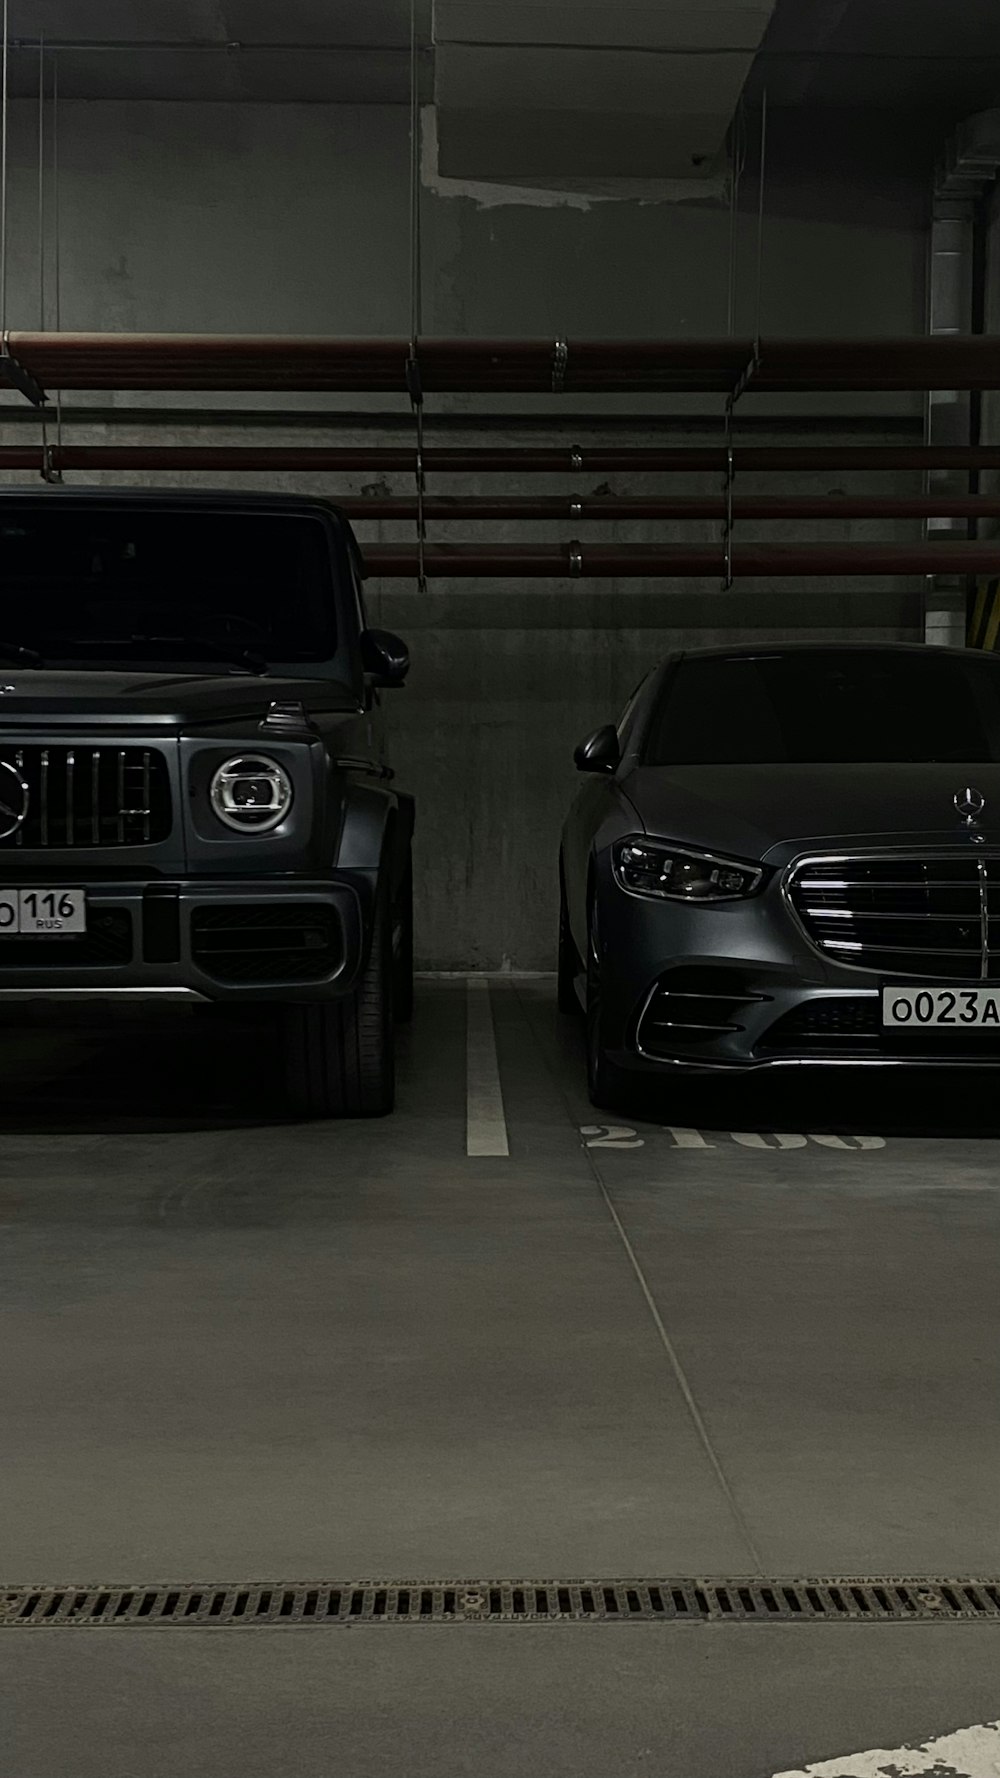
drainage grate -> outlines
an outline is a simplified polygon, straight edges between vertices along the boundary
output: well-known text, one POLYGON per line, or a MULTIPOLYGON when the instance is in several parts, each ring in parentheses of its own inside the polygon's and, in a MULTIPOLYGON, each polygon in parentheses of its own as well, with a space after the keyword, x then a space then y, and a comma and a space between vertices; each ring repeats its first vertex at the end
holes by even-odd
POLYGON ((453 1582, 253 1583, 231 1585, 0 1587, 0 1627, 153 1625, 199 1627, 309 1626, 382 1622, 407 1623, 602 1621, 607 1622, 840 1622, 1000 1620, 1000 1579, 880 1578, 567 1580, 489 1580, 453 1582))

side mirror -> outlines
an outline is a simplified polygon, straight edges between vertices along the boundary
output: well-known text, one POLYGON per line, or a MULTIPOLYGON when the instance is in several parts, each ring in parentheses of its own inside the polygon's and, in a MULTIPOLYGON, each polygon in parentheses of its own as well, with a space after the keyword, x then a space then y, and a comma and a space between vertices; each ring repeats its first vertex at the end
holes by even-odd
POLYGON ((365 671, 376 685, 389 688, 403 686, 408 673, 410 664, 408 648, 400 638, 389 631, 378 629, 367 629, 362 632, 360 640, 362 665, 365 671))
POLYGON ((598 729, 579 744, 574 753, 574 760, 578 771, 612 773, 618 768, 621 757, 618 735, 615 726, 609 724, 598 729))

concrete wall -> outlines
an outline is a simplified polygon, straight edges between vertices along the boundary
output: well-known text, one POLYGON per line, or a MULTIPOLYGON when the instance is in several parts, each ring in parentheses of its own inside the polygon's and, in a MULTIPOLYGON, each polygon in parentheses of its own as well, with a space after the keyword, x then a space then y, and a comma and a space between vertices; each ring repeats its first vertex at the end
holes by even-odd
MULTIPOLYGON (((551 968, 554 951, 555 861, 560 823, 577 784, 571 750, 584 733, 617 716, 630 692, 653 663, 670 649, 760 638, 920 637, 920 587, 900 582, 739 582, 739 540, 763 536, 763 527, 745 524, 736 539, 737 584, 728 594, 714 582, 439 583, 426 603, 402 583, 386 582, 374 596, 382 621, 409 637, 415 662, 411 686, 391 707, 400 750, 422 788, 419 850, 427 911, 420 948, 437 966, 551 968)), ((831 540, 905 534, 905 527, 843 521, 810 526, 813 535, 831 540)), ((841 474, 796 478, 803 492, 863 490, 866 478, 841 474)), ((588 526, 588 539, 637 538, 642 526, 588 526)), ((656 477, 614 477, 616 492, 653 493, 656 477)), ((746 493, 774 490, 775 477, 742 478, 746 493)), ((899 491, 918 491, 916 478, 880 477, 899 491)), ((687 491, 710 491, 712 485, 687 476, 676 480, 687 491)), ((708 542, 713 526, 684 527, 708 542)), ((789 539, 798 533, 788 526, 771 528, 789 539)))
MULTIPOLYGON (((572 744, 589 728, 615 714, 636 680, 669 646, 762 635, 920 634, 919 587, 872 584, 743 585, 721 595, 716 583, 440 583, 421 602, 409 585, 370 586, 373 614, 408 637, 414 647, 412 685, 390 701, 400 761, 418 796, 418 961, 433 968, 551 966, 554 952, 554 862, 562 810, 574 788, 572 744)), ((130 330, 404 333, 408 330, 407 115, 400 108, 89 103, 64 106, 61 121, 62 326, 130 330)), ((425 332, 454 334, 708 335, 725 332, 727 306, 728 218, 724 207, 616 202, 483 208, 469 199, 424 193, 425 332)), ((923 320, 924 171, 887 125, 884 140, 854 141, 845 126, 840 140, 779 117, 772 122, 764 264, 762 328, 777 334, 920 332, 923 320)), ((16 106, 12 132, 10 326, 36 326, 38 315, 35 119, 29 106, 16 106)), ((770 404, 775 415, 807 411, 836 418, 838 442, 850 442, 845 415, 866 415, 859 438, 899 437, 898 421, 919 423, 920 403, 905 397, 818 397, 770 404)), ((208 428, 203 414, 156 427, 158 440, 245 440, 232 410, 276 405, 265 398, 229 401, 230 418, 208 428)), ((721 411, 710 399, 669 404, 677 418, 670 442, 721 439, 721 411)), ((753 327, 755 193, 746 181, 747 218, 740 234, 739 327, 753 327)), ((695 479, 611 478, 614 493, 702 492, 695 479)), ((637 424, 617 441, 650 442, 641 414, 664 413, 667 403, 608 402, 637 424)), ((830 539, 893 535, 892 529, 843 522, 809 526, 807 534, 830 539)), ((398 401, 369 403, 386 411, 382 431, 358 442, 410 438, 398 401)), ((668 529, 625 525, 587 528, 587 537, 636 541, 651 534, 668 541, 668 529)), ((872 488, 866 477, 823 476, 801 491, 872 488)), ((351 434, 328 426, 268 438, 350 442, 351 434)), ((499 492, 496 479, 451 481, 442 492, 499 492)), ((455 397, 451 411, 499 411, 499 400, 455 397)), ((281 485, 333 494, 330 478, 289 477, 281 485)), ((569 493, 564 478, 532 478, 530 492, 569 493)), ((582 444, 601 437, 580 412, 575 432, 582 444)), ((886 492, 917 488, 913 479, 880 477, 886 492)), ((546 443, 541 432, 505 433, 505 442, 546 443)), ((79 442, 108 435, 99 427, 71 426, 79 442)), ((163 397, 171 407, 205 408, 201 398, 163 397)), ((3 436, 25 438, 34 424, 9 422, 3 436)), ((779 491, 779 478, 762 478, 745 491, 779 491)), ((572 491, 593 492, 601 477, 581 477, 572 491)), ((362 477, 338 479, 337 488, 358 490, 362 477)), ((408 492, 404 478, 386 478, 390 491, 408 492)), ((527 413, 530 398, 516 398, 507 408, 527 413)), ((822 442, 822 420, 804 442, 822 442)))
MULTIPOLYGON (((405 107, 74 102, 60 106, 63 325, 68 328, 396 333, 409 329, 408 220, 408 114, 405 107)), ((554 209, 543 201, 492 208, 427 192, 424 200, 426 332, 475 334, 710 335, 726 331, 729 217, 720 205, 569 201, 554 209)), ((772 117, 769 133, 763 308, 765 332, 871 334, 917 331, 922 325, 924 182, 912 145, 889 120, 875 140, 861 119, 840 119, 834 135, 797 114, 772 117)), ((33 105, 12 105, 10 324, 37 325, 37 118, 33 105)), ((740 266, 741 326, 753 325, 756 192, 747 169, 740 266)))
MULTIPOLYGON (((984 300, 984 332, 1000 335, 1000 185, 997 185, 988 201, 988 216, 984 300)), ((1000 391, 984 391, 981 397, 981 439, 984 444, 1000 444, 1000 391)), ((981 491, 995 493, 1000 486, 1000 474, 991 472, 981 477, 981 491)), ((979 521, 979 535, 984 536, 995 534, 996 526, 989 522, 979 521)))

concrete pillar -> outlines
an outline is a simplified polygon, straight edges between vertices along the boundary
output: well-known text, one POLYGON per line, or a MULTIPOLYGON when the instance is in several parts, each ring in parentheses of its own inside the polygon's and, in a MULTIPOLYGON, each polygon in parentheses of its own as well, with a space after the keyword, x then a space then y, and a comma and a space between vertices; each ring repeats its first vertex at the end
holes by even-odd
MULTIPOLYGON (((1000 111, 990 111, 967 120, 951 140, 935 181, 929 242, 927 293, 928 332, 938 335, 971 333, 983 323, 976 313, 974 292, 977 214, 1000 169, 1000 111)), ((925 642, 963 647, 966 637, 966 581, 956 576, 928 576, 925 588, 925 642)), ((978 442, 973 436, 975 408, 970 391, 936 390, 928 392, 925 414, 926 440, 933 444, 960 445, 978 442)), ((970 492, 969 474, 937 470, 927 473, 928 492, 960 494, 970 492)), ((969 524, 962 519, 935 516, 926 522, 927 538, 956 533, 968 536, 969 524)))

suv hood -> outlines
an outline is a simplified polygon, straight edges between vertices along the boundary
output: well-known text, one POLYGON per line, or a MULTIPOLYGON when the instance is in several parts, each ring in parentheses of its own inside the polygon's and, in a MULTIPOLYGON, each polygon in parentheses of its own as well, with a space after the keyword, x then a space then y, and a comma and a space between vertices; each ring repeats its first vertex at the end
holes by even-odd
POLYGON ((208 675, 175 671, 11 670, 0 665, 0 729, 17 728, 22 722, 36 726, 105 725, 119 727, 131 718, 140 726, 180 730, 190 726, 265 716, 272 702, 300 702, 308 712, 359 710, 358 695, 348 686, 336 681, 219 672, 208 675))
POLYGON ((969 831, 954 806, 955 795, 971 785, 987 800, 977 830, 987 842, 1000 845, 1000 765, 935 763, 879 765, 745 765, 636 768, 620 784, 647 832, 699 848, 780 865, 804 850, 901 845, 965 843, 969 831))

